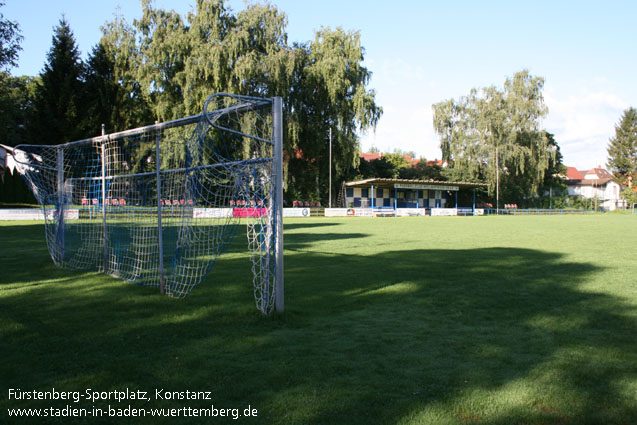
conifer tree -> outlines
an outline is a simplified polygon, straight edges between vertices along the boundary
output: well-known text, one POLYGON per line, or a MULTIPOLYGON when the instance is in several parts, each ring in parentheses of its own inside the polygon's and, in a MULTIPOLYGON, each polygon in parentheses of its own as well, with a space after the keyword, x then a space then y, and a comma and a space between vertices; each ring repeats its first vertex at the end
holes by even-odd
POLYGON ((631 107, 625 110, 620 121, 615 127, 615 136, 611 138, 607 149, 608 155, 608 163, 609 171, 613 173, 618 182, 623 185, 627 184, 629 179, 633 179, 637 178, 637 109, 631 107))
MULTIPOLYGON (((73 34, 67 20, 63 17, 55 28, 51 47, 47 55, 47 61, 41 74, 41 83, 36 91, 34 102, 34 110, 29 123, 29 134, 30 142, 36 144, 58 144, 75 140, 88 136, 85 128, 86 122, 86 113, 82 100, 83 80, 82 82, 83 66, 73 34)), ((95 130, 90 133, 95 134, 95 130)))

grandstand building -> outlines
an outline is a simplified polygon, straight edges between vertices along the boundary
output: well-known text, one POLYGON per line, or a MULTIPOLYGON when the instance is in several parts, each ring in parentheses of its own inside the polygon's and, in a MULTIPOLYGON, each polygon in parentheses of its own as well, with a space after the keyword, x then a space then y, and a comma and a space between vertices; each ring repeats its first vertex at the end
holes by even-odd
POLYGON ((458 191, 463 190, 473 190, 473 205, 463 207, 475 213, 475 188, 488 186, 482 183, 456 182, 429 180, 395 179, 381 178, 371 178, 367 179, 348 182, 344 184, 342 197, 344 201, 344 208, 361 208, 390 209, 394 210, 401 209, 422 209, 424 214, 430 215, 434 209, 441 209, 458 208, 458 191))

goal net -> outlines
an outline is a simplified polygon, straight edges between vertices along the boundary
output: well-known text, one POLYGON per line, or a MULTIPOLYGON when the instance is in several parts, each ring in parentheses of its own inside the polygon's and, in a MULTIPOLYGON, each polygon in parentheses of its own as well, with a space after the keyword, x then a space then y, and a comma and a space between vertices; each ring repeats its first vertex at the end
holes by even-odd
POLYGON ((240 220, 245 220, 253 274, 254 292, 257 308, 264 314, 283 309, 281 118, 281 98, 265 99, 219 93, 207 98, 203 114, 60 145, 17 145, 15 154, 21 172, 44 211, 47 246, 54 263, 61 268, 81 270, 100 270, 112 276, 141 285, 158 287, 162 293, 172 297, 184 297, 203 281, 211 270, 217 258, 228 245, 240 220))

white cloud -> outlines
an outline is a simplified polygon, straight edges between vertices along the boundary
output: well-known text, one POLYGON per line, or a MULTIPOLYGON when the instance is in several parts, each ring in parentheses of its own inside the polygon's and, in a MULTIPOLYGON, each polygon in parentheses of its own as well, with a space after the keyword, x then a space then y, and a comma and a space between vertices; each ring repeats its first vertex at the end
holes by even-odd
MULTIPOLYGON (((415 151, 417 155, 429 159, 440 158, 439 139, 433 128, 431 104, 454 96, 453 89, 460 81, 446 80, 425 64, 416 60, 411 62, 398 58, 383 58, 378 60, 368 60, 367 66, 374 72, 370 86, 377 92, 376 102, 385 110, 375 132, 370 131, 361 138, 361 148, 366 151, 373 146, 385 152, 395 149, 415 151)), ((602 77, 572 79, 555 86, 547 83, 544 90, 545 101, 550 112, 541 125, 554 134, 563 154, 565 164, 580 169, 589 169, 598 165, 606 166, 608 139, 614 135, 614 127, 624 110, 629 107, 630 91, 620 86, 619 82, 602 77)))
POLYGON ((545 100, 549 109, 549 113, 543 124, 548 131, 554 133, 563 155, 565 164, 580 169, 589 169, 597 165, 605 166, 607 159, 607 147, 609 139, 614 135, 614 125, 619 119, 623 111, 629 106, 627 102, 619 96, 609 91, 581 89, 578 93, 563 95, 547 89, 545 96, 545 100))
POLYGON ((373 146, 384 152, 390 152, 397 148, 406 151, 415 151, 417 155, 432 159, 441 157, 438 138, 433 129, 432 119, 433 115, 431 104, 435 102, 435 96, 431 92, 437 89, 437 84, 427 78, 427 72, 420 66, 411 64, 401 59, 383 59, 380 64, 373 62, 369 64, 375 66, 371 84, 377 93, 377 104, 383 107, 384 112, 379 122, 375 133, 371 131, 361 137, 361 149, 366 152, 373 146))
POLYGON ((410 107, 402 103, 399 107, 386 104, 384 113, 375 133, 369 134, 361 140, 362 150, 368 150, 373 146, 384 152, 390 152, 396 148, 408 151, 415 151, 418 156, 423 156, 429 159, 440 158, 441 156, 437 139, 432 127, 432 112, 431 107, 417 106, 410 107))

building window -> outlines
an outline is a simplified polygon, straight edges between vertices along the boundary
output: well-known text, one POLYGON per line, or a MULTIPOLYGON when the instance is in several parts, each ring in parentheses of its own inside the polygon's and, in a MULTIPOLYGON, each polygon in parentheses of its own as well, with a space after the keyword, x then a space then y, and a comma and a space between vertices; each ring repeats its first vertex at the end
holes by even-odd
POLYGON ((350 198, 352 198, 354 196, 354 192, 353 188, 346 188, 346 196, 350 198))
POLYGON ((405 191, 399 191, 398 194, 398 199, 404 201, 413 201, 417 199, 417 192, 413 190, 407 190, 405 191))
POLYGON ((377 194, 376 197, 379 198, 383 198, 384 196, 384 192, 382 188, 378 188, 377 190, 377 194))
POLYGON ((362 188, 361 191, 361 197, 364 198, 368 198, 369 196, 369 189, 367 188, 362 188))

